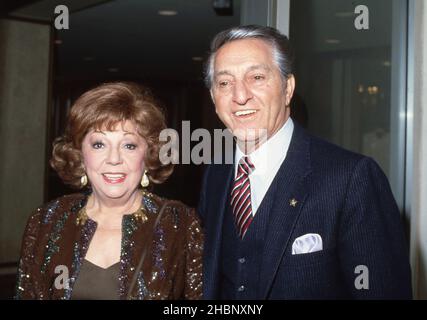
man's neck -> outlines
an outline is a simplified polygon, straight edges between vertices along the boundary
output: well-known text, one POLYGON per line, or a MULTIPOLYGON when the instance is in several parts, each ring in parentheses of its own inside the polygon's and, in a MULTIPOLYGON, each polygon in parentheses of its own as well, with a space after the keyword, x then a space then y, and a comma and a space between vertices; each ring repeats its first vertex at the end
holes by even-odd
POLYGON ((285 125, 289 118, 277 128, 277 129, 270 133, 265 129, 260 129, 257 131, 262 132, 266 132, 266 134, 259 134, 256 139, 250 140, 242 140, 236 139, 236 143, 241 152, 245 154, 245 155, 249 155, 253 152, 258 149, 265 143, 270 139, 285 125))

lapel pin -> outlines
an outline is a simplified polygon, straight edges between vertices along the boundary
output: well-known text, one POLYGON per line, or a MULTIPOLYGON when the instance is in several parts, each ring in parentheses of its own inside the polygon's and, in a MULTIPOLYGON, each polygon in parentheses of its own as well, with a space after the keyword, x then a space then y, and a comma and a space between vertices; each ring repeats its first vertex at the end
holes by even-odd
POLYGON ((291 205, 289 206, 295 207, 296 207, 296 206, 298 202, 295 198, 292 198, 289 203, 291 205))

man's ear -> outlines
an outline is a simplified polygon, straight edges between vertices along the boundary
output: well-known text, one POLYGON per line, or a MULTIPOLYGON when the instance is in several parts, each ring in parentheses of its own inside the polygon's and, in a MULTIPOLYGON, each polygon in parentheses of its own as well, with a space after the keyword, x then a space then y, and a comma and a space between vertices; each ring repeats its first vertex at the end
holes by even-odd
POLYGON ((287 107, 290 103, 295 89, 295 78, 293 74, 289 75, 286 81, 285 96, 286 94, 286 105, 287 107))
POLYGON ((213 93, 212 89, 209 90, 211 98, 213 103, 215 104, 214 96, 213 93))

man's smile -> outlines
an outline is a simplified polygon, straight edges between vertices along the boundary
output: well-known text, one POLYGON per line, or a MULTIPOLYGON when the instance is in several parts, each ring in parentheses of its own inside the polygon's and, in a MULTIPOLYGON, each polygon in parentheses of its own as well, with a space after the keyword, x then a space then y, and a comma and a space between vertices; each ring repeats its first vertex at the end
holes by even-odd
POLYGON ((233 115, 239 118, 248 118, 252 116, 258 112, 258 110, 252 109, 248 109, 246 110, 241 110, 234 112, 233 111, 233 115))

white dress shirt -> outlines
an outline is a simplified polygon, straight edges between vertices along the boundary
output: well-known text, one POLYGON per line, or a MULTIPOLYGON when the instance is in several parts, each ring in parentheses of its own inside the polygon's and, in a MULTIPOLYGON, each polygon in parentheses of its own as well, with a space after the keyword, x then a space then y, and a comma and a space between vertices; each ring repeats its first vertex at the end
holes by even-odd
MULTIPOLYGON (((288 118, 284 125, 271 137, 257 149, 248 155, 251 161, 254 165, 255 169, 249 176, 251 191, 251 202, 253 216, 256 213, 262 201, 287 154, 291 139, 294 127, 292 119, 288 118)), ((234 172, 236 178, 239 160, 245 155, 237 146, 235 153, 234 172)))

